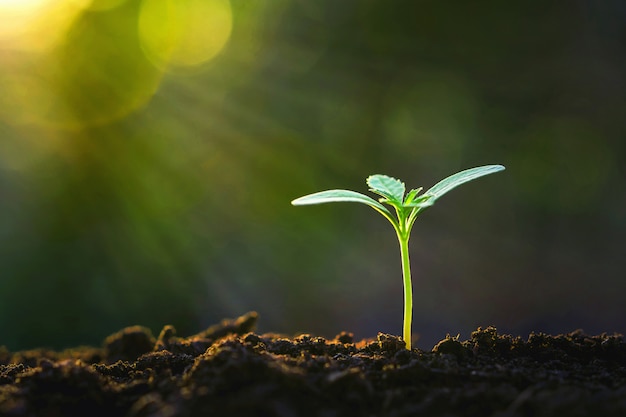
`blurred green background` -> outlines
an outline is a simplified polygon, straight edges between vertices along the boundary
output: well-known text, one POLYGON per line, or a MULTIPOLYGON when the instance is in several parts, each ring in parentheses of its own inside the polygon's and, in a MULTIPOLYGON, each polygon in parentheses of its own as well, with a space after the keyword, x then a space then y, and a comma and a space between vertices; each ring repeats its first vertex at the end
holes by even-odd
POLYGON ((288 203, 297 196, 333 187, 366 192, 366 176, 378 172, 402 178, 409 188, 428 187, 449 174, 478 165, 500 163, 508 170, 466 185, 445 196, 416 222, 411 242, 414 283, 414 329, 418 347, 429 349, 447 333, 467 335, 478 326, 496 325, 501 331, 525 336, 530 331, 626 332, 626 189, 626 5, 618 0, 496 2, 243 0, 0 0, 0 343, 11 349, 99 344, 104 337, 128 325, 143 324, 157 333, 164 324, 174 324, 181 335, 192 334, 223 318, 255 310, 260 313, 259 332, 307 333, 330 337, 346 329, 359 338, 374 337, 378 331, 401 334, 403 301, 399 252, 393 231, 384 218, 365 206, 345 204, 294 208, 288 203))

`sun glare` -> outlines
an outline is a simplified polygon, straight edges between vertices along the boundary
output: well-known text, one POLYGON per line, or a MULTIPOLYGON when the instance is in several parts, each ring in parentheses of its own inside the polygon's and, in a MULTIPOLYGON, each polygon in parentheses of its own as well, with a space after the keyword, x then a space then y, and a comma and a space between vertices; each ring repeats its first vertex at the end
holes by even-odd
POLYGON ((0 50, 44 51, 53 46, 57 41, 63 37, 68 26, 84 5, 79 1, 65 1, 61 2, 52 0, 0 0, 0 50))
POLYGON ((50 0, 0 0, 0 12, 11 11, 25 11, 35 9, 46 3, 50 3, 50 0))
POLYGON ((134 8, 123 7, 126 0, 0 0, 0 120, 15 125, 35 125, 50 129, 74 129, 107 122, 123 116, 142 105, 152 96, 160 81, 160 72, 146 59, 138 45, 136 20, 132 19, 134 8))
POLYGON ((28 30, 47 7, 51 0, 0 0, 0 39, 4 41, 20 37, 28 30))

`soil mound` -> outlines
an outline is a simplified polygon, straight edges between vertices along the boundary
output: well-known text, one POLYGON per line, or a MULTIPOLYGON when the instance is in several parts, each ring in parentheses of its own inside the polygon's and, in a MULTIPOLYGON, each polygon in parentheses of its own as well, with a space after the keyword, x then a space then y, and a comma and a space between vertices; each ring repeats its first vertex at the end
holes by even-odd
POLYGON ((498 334, 494 327, 476 330, 466 342, 447 336, 430 351, 406 350, 402 341, 396 336, 381 334, 374 340, 354 341, 350 333, 341 333, 331 340, 306 334, 291 338, 282 335, 253 333, 258 316, 253 311, 234 320, 227 320, 191 337, 178 337, 173 326, 165 326, 156 339, 148 329, 138 326, 128 327, 106 338, 102 347, 83 347, 57 352, 43 349, 17 352, 0 349, 0 416, 64 416, 192 417, 213 415, 297 417, 394 416, 483 416, 505 417, 528 416, 626 416, 626 345, 621 335, 588 336, 581 331, 560 335, 532 334, 526 339, 498 334))

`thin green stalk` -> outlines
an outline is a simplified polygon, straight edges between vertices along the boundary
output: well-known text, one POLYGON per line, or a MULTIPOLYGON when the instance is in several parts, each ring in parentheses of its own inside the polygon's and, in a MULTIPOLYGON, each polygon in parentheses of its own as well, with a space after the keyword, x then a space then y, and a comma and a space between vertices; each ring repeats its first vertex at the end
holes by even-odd
POLYGON ((412 286, 410 266, 409 251, 408 242, 409 244, 409 235, 408 233, 403 236, 399 231, 398 236, 402 261, 402 265, 404 294, 404 318, 403 339, 408 350, 411 350, 411 336, 412 314, 412 286))

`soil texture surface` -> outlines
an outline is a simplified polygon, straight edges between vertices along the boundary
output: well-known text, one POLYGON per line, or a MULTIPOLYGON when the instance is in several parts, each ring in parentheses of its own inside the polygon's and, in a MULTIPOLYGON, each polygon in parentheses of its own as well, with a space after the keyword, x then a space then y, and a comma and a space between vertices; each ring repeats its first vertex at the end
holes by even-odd
POLYGON ((191 337, 178 337, 173 326, 165 326, 156 339, 148 329, 138 326, 126 328, 106 338, 102 347, 82 347, 58 352, 43 349, 15 352, 0 348, 0 416, 78 416, 183 417, 208 416, 316 417, 371 416, 482 416, 507 417, 530 416, 626 416, 626 345, 621 335, 587 335, 580 331, 559 335, 531 333, 526 340, 498 333, 493 327, 475 330, 469 340, 463 341, 448 336, 429 351, 407 350, 399 337, 380 333, 375 340, 354 341, 351 333, 341 333, 331 340, 306 334, 293 338, 275 334, 254 334, 257 313, 249 313, 234 320, 227 320, 191 337))

